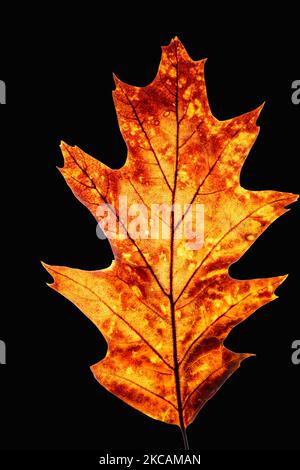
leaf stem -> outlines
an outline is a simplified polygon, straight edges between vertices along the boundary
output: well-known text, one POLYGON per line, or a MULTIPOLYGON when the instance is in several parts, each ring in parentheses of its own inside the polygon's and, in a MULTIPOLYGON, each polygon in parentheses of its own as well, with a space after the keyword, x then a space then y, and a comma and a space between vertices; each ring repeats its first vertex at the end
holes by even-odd
POLYGON ((181 427, 181 431, 184 444, 184 446, 185 450, 189 450, 189 444, 187 436, 186 428, 185 427, 181 427))

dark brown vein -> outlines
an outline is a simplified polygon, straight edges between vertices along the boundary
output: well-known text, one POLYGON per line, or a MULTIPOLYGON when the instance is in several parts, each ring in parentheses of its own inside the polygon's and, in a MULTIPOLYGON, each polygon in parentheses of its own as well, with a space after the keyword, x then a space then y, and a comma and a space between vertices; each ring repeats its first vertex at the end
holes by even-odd
MULTIPOLYGON (((136 188, 131 181, 131 180, 129 177, 128 180, 130 184, 138 196, 141 200, 144 206, 147 207, 148 210, 151 211, 151 209, 147 203, 146 203, 144 199, 136 188)), ((162 221, 167 227, 170 227, 168 223, 160 216, 157 217, 162 221)))
MULTIPOLYGON (((182 305, 178 306, 177 307, 178 310, 182 309, 189 305, 189 304, 193 302, 199 297, 203 295, 203 292, 200 288, 200 291, 192 298, 189 301, 182 305)), ((205 286, 204 291, 205 292, 206 292, 208 288, 216 282, 214 279, 212 282, 205 286)))
POLYGON ((147 368, 145 368, 145 370, 149 370, 149 371, 157 373, 163 375, 171 376, 173 374, 170 372, 163 372, 158 370, 147 368))
MULTIPOLYGON (((199 184, 197 189, 192 198, 187 209, 181 218, 178 222, 175 228, 175 232, 184 219, 184 218, 192 205, 199 192, 201 188, 205 183, 207 179, 210 175, 223 155, 223 154, 227 147, 231 142, 232 141, 229 141, 221 152, 220 152, 215 161, 200 184, 199 184)), ((243 129, 241 128, 230 138, 232 139, 243 129)))
POLYGON ((186 145, 189 140, 193 137, 198 130, 202 123, 202 120, 196 127, 192 133, 181 143, 179 147, 180 149, 185 145, 186 145))
POLYGON ((154 395, 169 404, 177 411, 177 409, 175 405, 170 401, 164 397, 151 390, 150 390, 143 386, 133 381, 132 380, 118 374, 112 374, 108 372, 105 369, 105 374, 115 377, 118 377, 119 379, 127 381, 144 390, 149 393, 154 395))
POLYGON ((90 186, 85 183, 78 180, 74 177, 68 172, 66 172, 71 179, 87 188, 88 189, 94 189, 94 186, 90 186))
POLYGON ((206 193, 201 192, 201 194, 200 192, 201 196, 206 196, 214 194, 223 192, 232 188, 228 187, 226 188, 225 188, 218 190, 213 191, 206 193))
POLYGON ((134 114, 145 137, 147 141, 151 151, 158 165, 164 180, 170 191, 172 191, 172 189, 162 168, 155 150, 147 133, 140 119, 135 107, 128 96, 122 88, 121 89, 128 102, 132 108, 134 114))
POLYGON ((175 100, 176 118, 176 145, 175 168, 174 181, 172 195, 171 225, 170 242, 170 269, 169 273, 170 281, 170 306, 172 326, 173 361, 174 365, 174 374, 176 394, 177 399, 178 417, 184 443, 185 449, 189 450, 189 447, 183 415, 180 378, 179 371, 176 324, 175 309, 173 288, 174 274, 174 236, 175 216, 173 208, 176 198, 176 193, 178 173, 179 157, 179 133, 180 129, 179 116, 179 94, 178 85, 179 77, 177 49, 176 43, 174 42, 176 61, 176 96, 175 100))
MULTIPOLYGON (((146 303, 131 290, 130 292, 134 294, 134 295, 143 305, 160 318, 166 323, 169 323, 169 321, 165 318, 161 316, 158 312, 146 303)), ((128 286, 129 288, 131 287, 129 283, 127 281, 123 279, 119 276, 115 274, 115 278, 116 277, 122 282, 128 286)))
MULTIPOLYGON (((258 290, 254 292, 252 292, 248 294, 242 299, 228 308, 225 312, 218 317, 201 332, 201 333, 190 345, 185 352, 184 355, 179 364, 181 365, 184 361, 185 358, 194 345, 202 338, 209 329, 223 317, 226 316, 228 312, 240 304, 249 297, 255 295, 259 292, 268 289, 265 287, 263 288, 258 290)), ((232 319, 230 320, 234 320, 230 317, 227 317, 232 319)))
POLYGON ((166 81, 163 80, 161 76, 161 71, 160 73, 160 79, 159 77, 160 82, 165 88, 168 92, 170 94, 174 97, 176 97, 176 93, 175 93, 169 89, 170 88, 166 85, 166 81))
POLYGON ((237 362, 236 358, 235 360, 229 361, 227 363, 221 364, 223 365, 212 372, 212 373, 207 376, 205 380, 204 380, 191 392, 190 392, 185 401, 183 407, 184 410, 186 406, 191 397, 199 388, 200 387, 208 381, 211 376, 212 376, 220 370, 224 368, 226 366, 232 363, 236 363, 237 362))

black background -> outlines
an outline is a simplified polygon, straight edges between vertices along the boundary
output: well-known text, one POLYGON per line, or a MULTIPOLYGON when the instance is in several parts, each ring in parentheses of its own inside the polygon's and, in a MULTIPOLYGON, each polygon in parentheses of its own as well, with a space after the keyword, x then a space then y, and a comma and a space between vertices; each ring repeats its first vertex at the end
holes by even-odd
MULTIPOLYGON (((0 367, 1 449, 97 449, 101 451, 155 449, 173 450, 183 448, 178 428, 151 419, 125 404, 105 390, 94 379, 88 367, 105 356, 106 346, 100 333, 74 305, 47 287, 50 278, 40 265, 40 261, 85 269, 97 269, 108 265, 112 256, 108 243, 96 239, 95 222, 89 213, 73 196, 55 166, 62 164, 59 145, 61 139, 86 151, 114 168, 122 166, 126 158, 126 148, 119 132, 111 95, 113 87, 112 72, 127 83, 144 86, 155 77, 160 58, 160 48, 177 35, 193 59, 207 58, 206 77, 211 109, 220 121, 248 111, 267 101, 259 121, 261 132, 243 168, 241 182, 248 189, 271 189, 299 193, 299 108, 291 103, 291 83, 300 76, 295 37, 291 31, 282 35, 277 24, 268 29, 258 21, 249 29, 239 22, 219 33, 215 28, 213 15, 192 25, 188 23, 142 24, 138 22, 119 26, 116 21, 103 17, 92 23, 93 11, 88 16, 75 20, 57 17, 54 23, 37 22, 33 31, 25 28, 18 40, 2 58, 0 78, 7 82, 7 105, 1 107, 1 165, 4 193, 1 210, 5 216, 2 272, 3 276, 0 338, 7 343, 7 365, 0 367)), ((280 298, 260 309, 230 334, 225 344, 234 351, 255 353, 256 357, 247 360, 208 403, 188 430, 191 450, 286 450, 299 448, 299 367, 291 363, 291 343, 300 336, 298 298, 299 282, 298 253, 299 237, 299 210, 296 206, 274 223, 231 270, 231 275, 242 278, 291 274, 278 291, 280 298)))

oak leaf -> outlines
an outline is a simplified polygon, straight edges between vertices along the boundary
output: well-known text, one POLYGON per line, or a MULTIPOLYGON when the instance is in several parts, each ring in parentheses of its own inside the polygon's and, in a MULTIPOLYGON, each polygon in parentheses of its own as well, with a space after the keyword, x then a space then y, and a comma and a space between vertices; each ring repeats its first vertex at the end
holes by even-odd
POLYGON ((116 88, 113 95, 121 131, 128 148, 127 162, 120 170, 112 170, 80 149, 63 143, 61 147, 65 165, 60 171, 76 197, 103 223, 103 217, 96 214, 99 204, 107 204, 112 217, 119 222, 123 230, 110 239, 115 259, 107 270, 87 271, 56 266, 45 266, 54 279, 52 287, 74 303, 100 329, 108 344, 107 356, 91 368, 96 379, 107 389, 130 405, 153 418, 180 426, 187 446, 185 430, 203 406, 249 354, 232 352, 223 346, 223 341, 234 327, 263 305, 276 298, 274 292, 286 276, 248 280, 237 280, 228 275, 228 267, 237 261, 270 224, 286 211, 285 207, 297 199, 296 195, 271 190, 251 191, 240 186, 240 170, 258 134, 256 123, 261 108, 221 122, 212 115, 208 101, 204 76, 204 60, 192 61, 177 37, 163 50, 158 73, 153 82, 145 87, 130 86, 115 78, 116 88), (171 205, 202 204, 204 208, 205 234, 203 247, 191 249, 186 239, 175 236, 184 219, 176 219, 174 210, 162 222, 169 231, 169 238, 150 239, 145 230, 144 237, 134 238, 118 206, 119 195, 126 195, 128 207, 138 203, 149 209, 153 203, 171 205))

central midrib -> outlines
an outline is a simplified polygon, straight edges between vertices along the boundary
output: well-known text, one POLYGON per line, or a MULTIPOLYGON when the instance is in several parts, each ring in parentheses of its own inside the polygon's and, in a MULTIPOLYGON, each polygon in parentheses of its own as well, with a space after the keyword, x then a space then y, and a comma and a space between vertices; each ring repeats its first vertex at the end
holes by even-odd
POLYGON ((175 229, 174 210, 173 210, 176 197, 176 191, 178 171, 179 153, 179 132, 180 124, 179 120, 178 97, 178 66, 177 47, 175 42, 174 44, 176 59, 176 92, 175 99, 176 121, 176 134, 175 153, 176 151, 175 160, 175 168, 174 181, 172 193, 171 221, 170 248, 170 270, 169 274, 170 280, 170 292, 169 296, 172 327, 173 362, 174 364, 174 374, 179 422, 184 442, 185 449, 189 449, 183 417, 180 380, 178 355, 177 352, 177 341, 176 326, 175 309, 173 291, 174 254, 174 233, 175 229))

